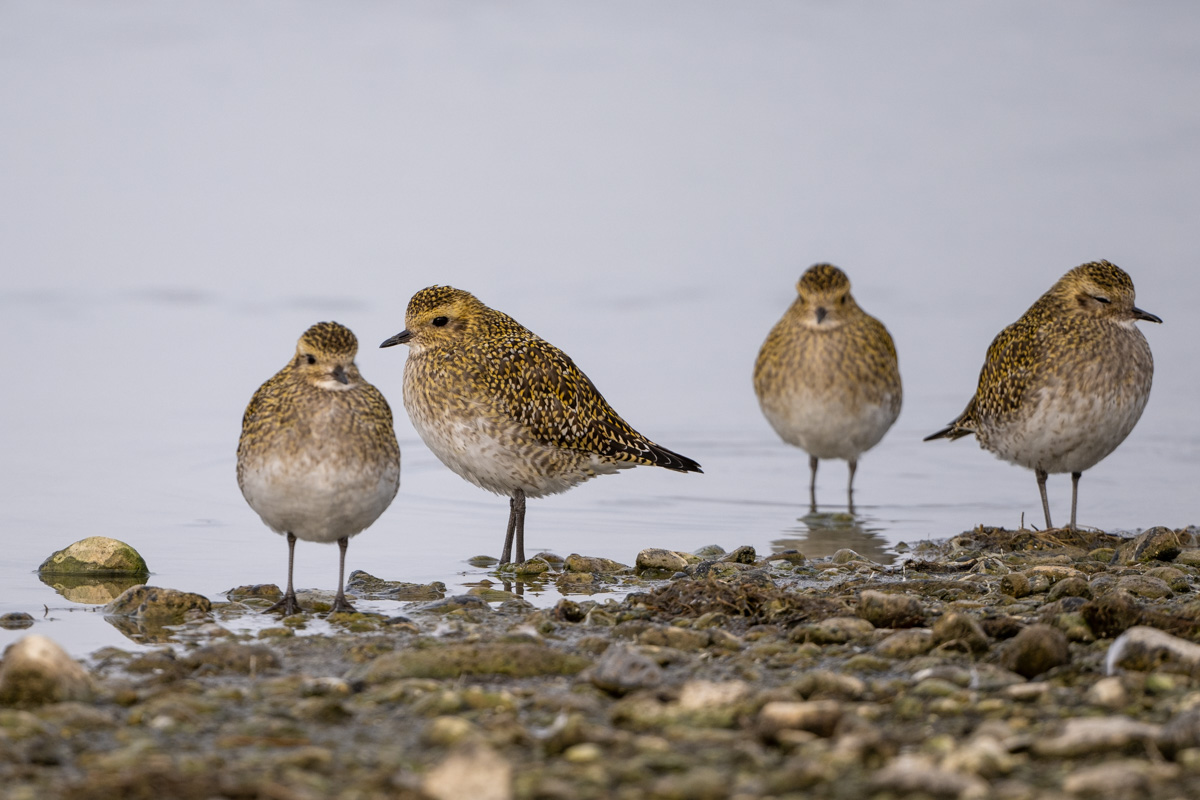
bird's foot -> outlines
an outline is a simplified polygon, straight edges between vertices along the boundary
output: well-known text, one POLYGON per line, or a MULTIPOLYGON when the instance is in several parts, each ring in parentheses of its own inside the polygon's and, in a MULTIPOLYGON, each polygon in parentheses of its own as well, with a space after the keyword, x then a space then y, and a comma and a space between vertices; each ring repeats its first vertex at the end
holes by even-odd
POLYGON ((297 614, 303 611, 294 592, 283 595, 283 598, 271 606, 264 610, 264 613, 281 613, 285 616, 297 614))
POLYGON ((358 613, 357 609, 343 597, 339 596, 335 601, 329 612, 330 614, 341 613, 358 613))

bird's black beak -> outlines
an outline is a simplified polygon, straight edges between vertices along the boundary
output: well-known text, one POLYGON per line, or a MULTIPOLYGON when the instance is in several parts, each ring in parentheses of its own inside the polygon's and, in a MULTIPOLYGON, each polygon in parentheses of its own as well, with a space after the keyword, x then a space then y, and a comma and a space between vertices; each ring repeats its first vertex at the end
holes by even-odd
POLYGON ((331 375, 338 381, 343 384, 348 384, 348 378, 343 367, 339 365, 334 368, 331 375))
POLYGON ((384 348, 406 343, 409 342, 412 337, 412 332, 405 330, 387 339, 381 343, 380 347, 384 348))
POLYGON ((1142 310, 1136 307, 1135 306, 1132 310, 1135 319, 1158 323, 1162 324, 1162 320, 1158 316, 1142 310))
POLYGON ((824 319, 827 315, 827 309, 823 307, 818 307, 815 312, 816 316, 817 323, 820 324, 824 319))

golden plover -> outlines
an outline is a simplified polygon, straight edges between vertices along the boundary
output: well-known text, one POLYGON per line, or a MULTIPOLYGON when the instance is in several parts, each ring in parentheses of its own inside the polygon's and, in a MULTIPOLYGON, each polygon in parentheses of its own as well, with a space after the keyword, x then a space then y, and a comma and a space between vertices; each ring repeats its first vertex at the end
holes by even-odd
POLYGON ((634 430, 610 406, 588 378, 567 355, 504 314, 488 307, 466 291, 435 285, 417 292, 408 304, 404 331, 382 342, 381 348, 406 343, 410 349, 404 372, 404 403, 413 425, 431 451, 454 472, 479 487, 510 498, 510 516, 500 563, 509 563, 515 540, 517 561, 524 561, 524 521, 526 498, 559 493, 593 477, 640 465, 655 465, 682 472, 701 472, 697 462, 657 445, 634 430))
POLYGON ((816 511, 815 483, 819 459, 846 459, 849 465, 848 504, 853 513, 853 482, 859 456, 877 444, 897 419, 902 405, 902 388, 894 342, 883 324, 860 308, 850 293, 850 283, 845 273, 834 265, 821 263, 808 268, 797 283, 798 297, 770 332, 756 359, 753 384, 763 413, 778 435, 786 442, 804 450, 810 457, 810 509, 816 511))
POLYGON ((1047 528, 1052 527, 1046 488, 1048 473, 1072 473, 1071 529, 1076 527, 1078 484, 1081 473, 1109 455, 1134 428, 1149 398, 1154 363, 1148 343, 1134 323, 1139 320, 1161 323, 1161 319, 1136 307, 1133 282, 1123 270, 1105 260, 1081 265, 1067 272, 1017 321, 1003 330, 989 346, 975 394, 959 418, 925 440, 975 435, 981 446, 1004 460, 1035 470, 1047 528))
POLYGON ((238 450, 238 483, 247 502, 270 529, 286 535, 289 549, 287 589, 282 599, 268 610, 292 614, 300 610, 293 585, 295 539, 328 543, 337 541, 340 552, 338 589, 333 611, 354 611, 342 592, 347 540, 370 526, 391 503, 399 487, 400 451, 394 434, 392 413, 383 395, 362 377, 354 361, 358 343, 352 331, 335 322, 321 322, 308 329, 299 340, 294 358, 254 394, 245 412, 238 450))

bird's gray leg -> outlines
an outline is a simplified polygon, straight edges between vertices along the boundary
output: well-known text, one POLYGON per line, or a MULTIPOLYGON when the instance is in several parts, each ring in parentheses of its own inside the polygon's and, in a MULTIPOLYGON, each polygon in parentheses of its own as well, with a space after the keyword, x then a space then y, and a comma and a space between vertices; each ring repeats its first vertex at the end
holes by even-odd
POLYGON ((295 594, 293 583, 294 551, 297 537, 289 531, 286 536, 289 549, 287 589, 281 600, 266 609, 266 613, 280 611, 286 616, 298 613, 301 609, 295 594))
POLYGON ((342 537, 337 540, 340 552, 339 568, 338 589, 331 613, 345 612, 346 613, 356 613, 356 609, 345 599, 343 588, 344 565, 346 553, 348 545, 348 537, 342 537))
POLYGON ((510 513, 505 542, 500 561, 501 565, 510 563, 514 541, 516 542, 517 563, 525 561, 523 535, 526 500, 524 491, 518 488, 510 499, 510 513))
POLYGON ((1053 527, 1051 520, 1046 487, 1046 483, 1048 475, 1046 471, 1039 469, 1035 469, 1035 473, 1040 493, 1045 517, 1046 527, 1047 531, 1053 527))
POLYGON ((526 504, 526 498, 523 490, 518 489, 514 498, 514 505, 516 514, 515 527, 516 558, 518 563, 522 563, 526 560, 524 548, 524 527, 526 504))
POLYGON ((1081 476, 1081 472, 1072 472, 1072 495, 1071 518, 1070 529, 1076 530, 1076 515, 1078 488, 1079 481, 1081 476))
POLYGON ((810 468, 810 513, 816 513, 817 509, 815 486, 818 464, 818 458, 814 456, 810 456, 809 462, 810 468))
POLYGON ((857 466, 857 459, 848 459, 849 469, 848 496, 848 510, 850 514, 854 514, 853 489, 853 483, 857 466))

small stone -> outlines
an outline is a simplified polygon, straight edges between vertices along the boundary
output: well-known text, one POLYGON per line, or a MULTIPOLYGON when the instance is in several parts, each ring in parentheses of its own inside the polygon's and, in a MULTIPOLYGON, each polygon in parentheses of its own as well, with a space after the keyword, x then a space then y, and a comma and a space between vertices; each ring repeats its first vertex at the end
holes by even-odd
POLYGON ((1129 701, 1129 696, 1121 680, 1116 677, 1106 677, 1097 681, 1089 690, 1087 696, 1089 702, 1106 708, 1115 709, 1125 706, 1129 701))
POLYGON ((10 612, 0 616, 0 628, 12 630, 22 629, 31 627, 34 623, 34 619, 30 614, 23 612, 10 612))
POLYGON ((1200 673, 1200 646, 1152 627, 1136 626, 1128 629, 1111 644, 1105 661, 1109 672, 1117 668, 1148 672, 1157 669, 1195 674, 1200 673))
POLYGON ((923 606, 917 599, 903 594, 867 590, 862 592, 860 596, 857 611, 858 616, 869 621, 877 628, 905 628, 918 627, 924 623, 925 613, 923 606))
POLYGON ((869 637, 874 633, 875 627, 868 621, 859 617, 830 617, 814 624, 793 629, 789 637, 793 641, 806 641, 821 645, 832 644, 840 644, 869 637))
POLYGON ((1172 566, 1162 566, 1149 569, 1145 572, 1146 576, 1164 581, 1173 592, 1187 592, 1191 591, 1189 576, 1182 570, 1172 566))
POLYGON ((711 640, 707 631, 700 631, 672 626, 655 625, 642 632, 638 637, 638 643, 662 647, 669 647, 686 651, 695 651, 705 649, 711 640))
POLYGON ((586 764, 598 762, 604 757, 604 751, 599 745, 593 742, 583 742, 568 747, 562 754, 563 759, 569 763, 578 764, 586 764))
POLYGON ((628 571, 629 567, 614 560, 597 557, 588 557, 575 554, 571 554, 564 560, 563 569, 568 572, 599 574, 610 574, 628 571))
POLYGON ((875 790, 904 795, 910 794, 971 800, 987 797, 989 784, 977 776, 963 774, 940 768, 927 755, 899 755, 872 776, 870 783, 875 790))
POLYGON ((803 553, 795 550, 784 550, 769 556, 773 560, 781 560, 786 561, 794 565, 800 565, 805 563, 806 559, 803 553))
POLYGON ((1195 537, 1186 531, 1176 531, 1160 525, 1147 530, 1119 548, 1117 559, 1119 563, 1127 564, 1136 563, 1146 563, 1152 561, 1173 561, 1185 547, 1195 547, 1195 537))
POLYGON ((588 672, 587 676, 591 683, 602 690, 615 695, 623 695, 639 689, 653 688, 661 684, 664 678, 664 672, 658 664, 646 656, 624 645, 611 645, 588 672))
POLYGON ((475 800, 512 800, 514 794, 513 781, 514 771, 512 765, 492 748, 482 744, 472 744, 456 750, 428 772, 421 783, 421 791, 434 800, 461 800, 466 797, 475 800))
POLYGON ((545 573, 551 571, 551 566, 545 559, 534 557, 523 562, 511 565, 512 571, 519 575, 526 576, 533 576, 545 573))
POLYGON ((1136 597, 1151 599, 1160 599, 1170 597, 1174 594, 1170 587, 1164 580, 1146 575, 1127 575, 1119 579, 1116 586, 1117 590, 1122 590, 1136 597))
POLYGON ((211 613, 211 602, 202 595, 166 588, 138 585, 127 590, 104 608, 104 615, 118 617, 131 617, 143 620, 155 620, 162 622, 169 620, 181 621, 188 611, 197 610, 203 613, 211 613))
POLYGON ((0 706, 34 706, 73 700, 88 701, 95 691, 92 679, 80 664, 74 660, 54 641, 44 636, 33 634, 25 637, 8 646, 0 663, 0 706))
POLYGON ((1158 739, 1158 746, 1169 756, 1173 756, 1177 753, 1189 749, 1200 748, 1200 708, 1191 708, 1175 715, 1164 725, 1158 739))
POLYGON ((1178 765, 1170 764, 1152 763, 1142 759, 1129 758, 1102 764, 1078 768, 1065 777, 1062 786, 1064 792, 1076 796, 1090 798, 1123 798, 1157 796, 1163 783, 1178 779, 1180 771, 1178 765))
POLYGON ((114 575, 133 576, 149 576, 149 570, 142 556, 133 548, 121 541, 106 537, 96 536, 80 540, 53 554, 44 561, 38 569, 39 575, 78 575, 82 574, 98 576, 114 575))
POLYGON ((700 710, 737 704, 750 695, 750 685, 743 681, 728 681, 716 682, 704 680, 691 680, 684 684, 679 693, 678 704, 681 710, 700 710))
POLYGON ((725 562, 744 564, 751 565, 756 563, 757 557, 755 549, 751 546, 740 546, 730 553, 720 558, 719 560, 725 562))
POLYGON ((779 733, 785 730, 800 730, 809 732, 825 738, 832 736, 835 727, 843 715, 842 704, 833 700, 816 700, 814 701, 774 701, 766 703, 758 714, 757 727, 760 734, 763 738, 770 740, 778 739, 779 733))
POLYGON ((191 652, 181 661, 194 670, 201 670, 206 673, 232 672, 253 675, 280 668, 280 660, 273 650, 263 645, 223 642, 205 646, 191 652))
POLYGON ((430 720, 423 733, 423 739, 426 743, 438 746, 448 747, 456 745, 478 734, 478 728, 470 721, 460 716, 442 715, 430 720))
POLYGON ((988 638, 977 621, 969 615, 959 612, 950 612, 936 621, 932 629, 934 645, 943 645, 960 644, 963 651, 977 654, 986 652, 989 646, 988 638))
POLYGON ((1000 591, 1004 594, 1016 598, 1021 598, 1030 595, 1032 591, 1029 579, 1022 573, 1015 572, 1002 576, 1000 583, 1000 591))
POLYGON ((1080 608, 1080 613, 1094 633, 1101 638, 1115 637, 1140 621, 1142 614, 1141 608, 1135 599, 1127 591, 1113 590, 1090 601, 1080 608))
POLYGON ((932 630, 915 628, 914 629, 900 630, 877 643, 874 651, 879 655, 887 658, 904 659, 912 658, 926 653, 933 648, 934 644, 932 630))
POLYGON ((272 600, 280 599, 283 593, 277 584, 266 584, 244 585, 236 587, 225 592, 226 597, 231 600, 237 599, 258 598, 272 600))
POLYGON ((1069 659, 1069 650, 1067 637, 1061 631, 1048 625, 1036 624, 1027 627, 1006 644, 1000 661, 1004 667, 1027 678, 1031 678, 1057 666, 1068 663, 1069 659))
POLYGON ((430 602, 420 607, 418 611, 440 614, 446 614, 460 610, 467 609, 478 611, 489 611, 490 609, 486 601, 478 597, 470 595, 457 595, 430 602))
MULTIPOLYGON (((658 548, 648 548, 639 552, 636 558, 635 566, 638 571, 647 570, 663 570, 672 572, 684 570, 691 562, 687 555, 674 551, 658 548)), ((700 559, 693 557, 697 563, 700 559)))
POLYGON ((1162 726, 1121 716, 1074 718, 1066 720, 1057 735, 1039 737, 1033 741, 1033 752, 1037 755, 1050 758, 1071 758, 1088 755, 1122 750, 1136 742, 1155 742, 1162 732, 1162 726))
POLYGON ((1080 597, 1090 599, 1092 595, 1092 590, 1087 580, 1080 576, 1073 576, 1056 582, 1049 590, 1047 596, 1047 602, 1054 602, 1065 597, 1080 597))
POLYGON ((842 565, 852 563, 870 563, 869 560, 850 548, 844 548, 836 551, 831 558, 831 563, 842 565))

